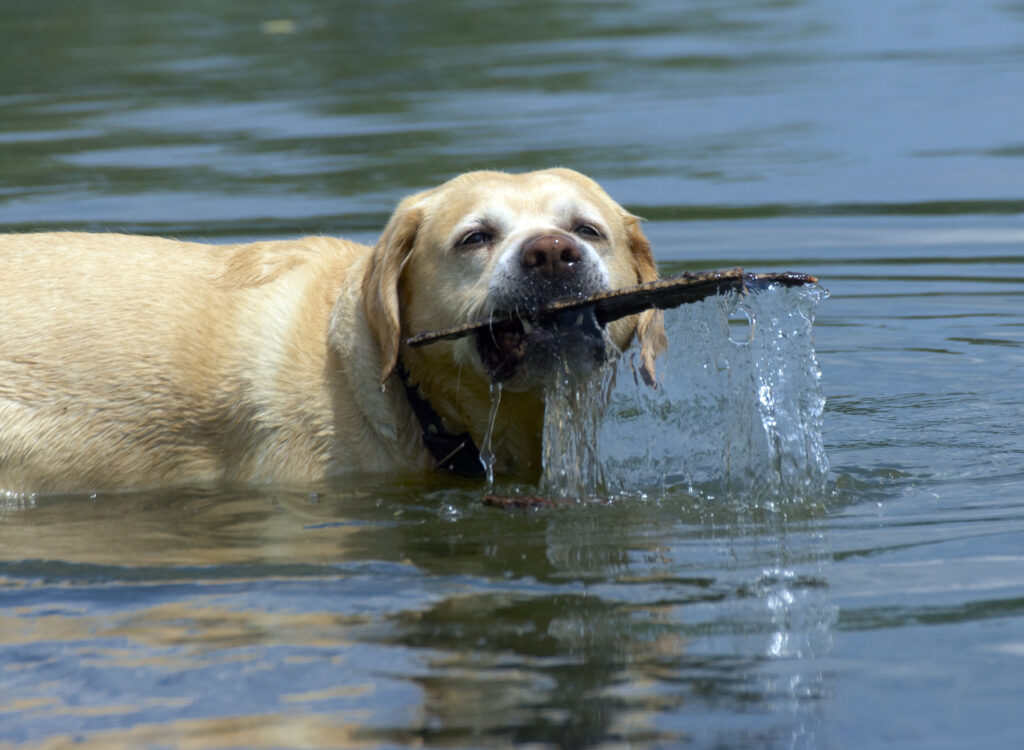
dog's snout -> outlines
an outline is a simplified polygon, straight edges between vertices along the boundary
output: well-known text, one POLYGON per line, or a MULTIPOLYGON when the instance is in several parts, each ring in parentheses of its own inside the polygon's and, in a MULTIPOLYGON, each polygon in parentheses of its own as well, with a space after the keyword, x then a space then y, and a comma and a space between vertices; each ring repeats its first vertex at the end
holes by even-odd
POLYGON ((524 244, 521 251, 521 261, 523 268, 550 280, 563 276, 574 268, 582 258, 580 247, 572 238, 564 235, 548 234, 535 237, 524 244))

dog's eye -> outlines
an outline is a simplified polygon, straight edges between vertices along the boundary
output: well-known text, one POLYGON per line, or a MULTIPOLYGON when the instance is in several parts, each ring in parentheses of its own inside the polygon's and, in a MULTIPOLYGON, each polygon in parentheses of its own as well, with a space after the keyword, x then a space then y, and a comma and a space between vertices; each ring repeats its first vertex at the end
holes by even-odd
POLYGON ((489 232, 481 230, 475 230, 463 236, 457 243, 459 248, 466 248, 490 243, 493 237, 489 232))
POLYGON ((590 224, 582 223, 574 228, 573 233, 577 234, 577 235, 602 239, 604 235, 596 228, 590 224))

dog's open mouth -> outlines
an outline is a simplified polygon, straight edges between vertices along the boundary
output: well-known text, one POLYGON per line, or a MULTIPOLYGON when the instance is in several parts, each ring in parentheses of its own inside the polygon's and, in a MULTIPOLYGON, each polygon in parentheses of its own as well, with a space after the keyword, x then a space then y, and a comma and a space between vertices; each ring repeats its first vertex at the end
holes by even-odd
POLYGON ((604 333, 592 306, 563 311, 539 319, 500 316, 496 315, 497 322, 476 331, 476 345, 483 364, 494 382, 503 383, 522 373, 531 380, 536 376, 542 376, 552 371, 557 363, 564 362, 571 372, 589 371, 606 361, 607 351, 604 333))

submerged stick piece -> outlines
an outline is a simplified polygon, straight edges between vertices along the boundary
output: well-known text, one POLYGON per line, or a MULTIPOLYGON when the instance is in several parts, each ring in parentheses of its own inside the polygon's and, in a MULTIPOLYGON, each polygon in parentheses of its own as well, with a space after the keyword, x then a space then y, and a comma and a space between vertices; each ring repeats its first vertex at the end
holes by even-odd
POLYGON ((577 499, 566 497, 546 497, 539 495, 501 495, 489 493, 482 496, 482 503, 486 506, 507 510, 534 510, 577 507, 593 505, 609 505, 606 499, 594 498, 577 499))
MULTIPOLYGON (((532 324, 550 327, 558 317, 568 311, 593 306, 599 325, 653 308, 669 309, 730 291, 744 293, 766 289, 774 285, 792 287, 817 283, 817 279, 807 274, 793 272, 760 274, 747 274, 740 267, 726 270, 695 273, 686 273, 637 285, 591 295, 565 298, 537 310, 517 314, 516 318, 529 320, 532 324)), ((420 333, 405 340, 409 346, 417 347, 443 340, 460 338, 514 318, 509 314, 499 314, 490 319, 439 330, 420 333)))
POLYGON ((482 499, 483 505, 508 510, 536 510, 544 508, 552 508, 561 507, 566 502, 535 495, 505 495, 485 494, 482 499))

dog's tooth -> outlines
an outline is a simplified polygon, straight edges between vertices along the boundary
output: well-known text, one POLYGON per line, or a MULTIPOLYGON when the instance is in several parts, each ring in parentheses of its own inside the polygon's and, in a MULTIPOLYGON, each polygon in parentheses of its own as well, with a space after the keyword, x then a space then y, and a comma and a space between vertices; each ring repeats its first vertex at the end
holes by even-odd
POLYGON ((532 324, 524 318, 521 322, 524 334, 530 334, 534 328, 532 324))

